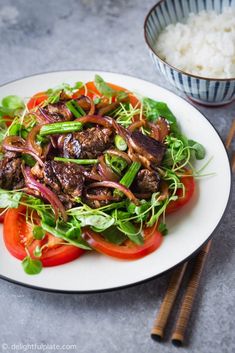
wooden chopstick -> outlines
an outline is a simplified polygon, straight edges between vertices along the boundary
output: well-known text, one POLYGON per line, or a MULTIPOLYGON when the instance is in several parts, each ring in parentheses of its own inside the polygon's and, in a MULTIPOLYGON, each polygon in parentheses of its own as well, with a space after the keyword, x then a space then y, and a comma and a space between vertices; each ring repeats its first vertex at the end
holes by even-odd
POLYGON ((173 272, 164 298, 160 308, 159 313, 154 322, 154 324, 151 332, 151 336, 154 340, 161 341, 163 338, 164 334, 164 330, 166 326, 170 313, 174 303, 185 272, 186 268, 188 264, 186 261, 182 266, 178 266, 173 272))
MULTIPOLYGON (((182 302, 179 312, 177 321, 172 334, 171 339, 173 344, 179 346, 183 344, 188 321, 192 310, 194 300, 198 289, 201 276, 212 242, 210 239, 197 256, 191 274, 182 302)), ((186 262, 175 270, 171 278, 158 314, 155 319, 151 333, 151 337, 155 340, 160 341, 164 338, 164 331, 178 292, 186 269, 188 263, 186 262)), ((227 136, 225 145, 228 150, 235 135, 235 119, 233 121, 227 136)), ((231 164, 232 170, 235 171, 235 154, 233 152, 231 164)))
POLYGON ((235 151, 232 156, 231 164, 232 172, 235 172, 235 151))
POLYGON ((201 276, 212 241, 210 239, 207 243, 196 257, 194 265, 192 271, 182 302, 179 312, 177 321, 175 326, 173 332, 171 339, 173 344, 177 346, 181 346, 184 340, 185 333, 190 315, 192 310, 194 300, 196 296, 197 290, 199 286, 201 276))

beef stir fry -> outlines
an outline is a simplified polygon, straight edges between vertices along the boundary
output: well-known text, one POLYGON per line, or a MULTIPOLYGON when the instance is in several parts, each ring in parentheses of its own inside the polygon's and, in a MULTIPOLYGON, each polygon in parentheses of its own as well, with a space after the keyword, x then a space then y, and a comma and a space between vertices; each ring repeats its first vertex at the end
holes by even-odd
MULTIPOLYGON (((36 248, 32 251, 31 246, 35 240, 34 234, 30 239, 30 247, 23 239, 19 240, 28 258, 40 261, 47 267, 45 259, 53 243, 52 239, 57 238, 54 247, 66 247, 79 248, 79 256, 83 250, 93 249, 111 256, 132 259, 144 256, 153 251, 161 244, 161 233, 166 233, 165 214, 175 211, 191 198, 194 187, 191 163, 193 156, 199 159, 204 157, 204 150, 201 145, 183 136, 173 114, 165 103, 155 101, 149 98, 138 98, 130 91, 105 82, 100 76, 96 75, 95 81, 86 84, 78 83, 73 87, 63 83, 61 87, 34 95, 26 105, 16 96, 5 97, 15 102, 15 108, 2 115, 2 133, 0 172, 0 208, 9 209, 6 219, 14 208, 24 213, 26 222, 43 234, 37 256, 36 248), (1 199, 7 195, 9 202, 2 205, 1 199)), ((4 100, 0 109, 4 110, 4 100)))

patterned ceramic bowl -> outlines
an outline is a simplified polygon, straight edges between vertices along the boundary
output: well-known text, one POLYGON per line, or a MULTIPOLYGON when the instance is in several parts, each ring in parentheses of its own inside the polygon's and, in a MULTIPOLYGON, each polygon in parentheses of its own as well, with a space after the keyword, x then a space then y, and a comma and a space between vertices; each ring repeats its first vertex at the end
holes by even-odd
POLYGON ((192 12, 197 13, 203 10, 209 11, 213 10, 220 14, 223 10, 223 8, 230 6, 235 7, 235 0, 160 0, 149 12, 145 20, 144 27, 145 40, 149 49, 155 68, 163 74, 168 81, 178 89, 186 94, 189 98, 198 103, 210 106, 218 106, 232 102, 235 98, 235 78, 227 79, 215 79, 196 76, 182 71, 174 67, 162 60, 156 52, 154 48, 159 33, 169 24, 183 21, 192 12))

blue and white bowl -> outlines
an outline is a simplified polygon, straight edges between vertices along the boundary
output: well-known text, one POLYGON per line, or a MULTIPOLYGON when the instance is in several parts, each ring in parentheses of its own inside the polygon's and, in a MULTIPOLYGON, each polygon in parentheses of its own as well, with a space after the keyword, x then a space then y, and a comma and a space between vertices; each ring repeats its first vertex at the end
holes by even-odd
POLYGON ((197 76, 187 73, 176 68, 161 59, 154 49, 157 39, 160 33, 168 24, 172 23, 181 22, 190 15, 188 13, 198 13, 203 10, 211 11, 213 10, 220 14, 223 10, 223 8, 230 6, 235 8, 235 0, 160 0, 149 12, 145 20, 144 27, 145 40, 149 48, 150 54, 156 69, 162 73, 168 81, 180 91, 185 93, 189 98, 198 103, 210 106, 218 106, 232 102, 235 98, 235 78, 227 79, 215 79, 197 76))

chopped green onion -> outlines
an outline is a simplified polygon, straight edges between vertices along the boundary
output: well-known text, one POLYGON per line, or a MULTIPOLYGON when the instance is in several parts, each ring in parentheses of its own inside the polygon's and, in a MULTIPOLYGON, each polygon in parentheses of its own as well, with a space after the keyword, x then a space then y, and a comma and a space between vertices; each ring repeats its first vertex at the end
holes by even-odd
POLYGON ((71 163, 75 163, 81 165, 97 164, 98 163, 98 159, 72 159, 59 157, 55 157, 54 160, 57 161, 68 163, 71 162, 71 163))
POLYGON ((60 122, 43 125, 40 131, 40 135, 43 136, 54 134, 60 134, 72 132, 81 130, 83 125, 79 122, 73 121, 67 121, 65 122, 60 122))
POLYGON ((85 111, 81 108, 75 100, 71 100, 66 103, 66 105, 67 107, 76 118, 78 118, 82 116, 85 116, 86 115, 85 111))
POLYGON ((122 158, 118 156, 114 156, 109 154, 110 153, 105 153, 105 163, 115 172, 121 176, 122 172, 127 166, 127 162, 122 158))
POLYGON ((125 141, 120 135, 116 135, 114 139, 115 146, 121 151, 125 151, 127 149, 127 145, 125 141))
POLYGON ((139 170, 141 166, 141 163, 137 162, 133 162, 125 174, 122 178, 119 183, 129 188, 134 180, 135 177, 139 170))
MULTIPOLYGON (((130 187, 134 180, 141 166, 141 163, 137 162, 133 162, 127 171, 119 182, 121 184, 128 188, 130 187)), ((114 193, 115 196, 122 196, 122 192, 119 190, 115 190, 114 193)))

